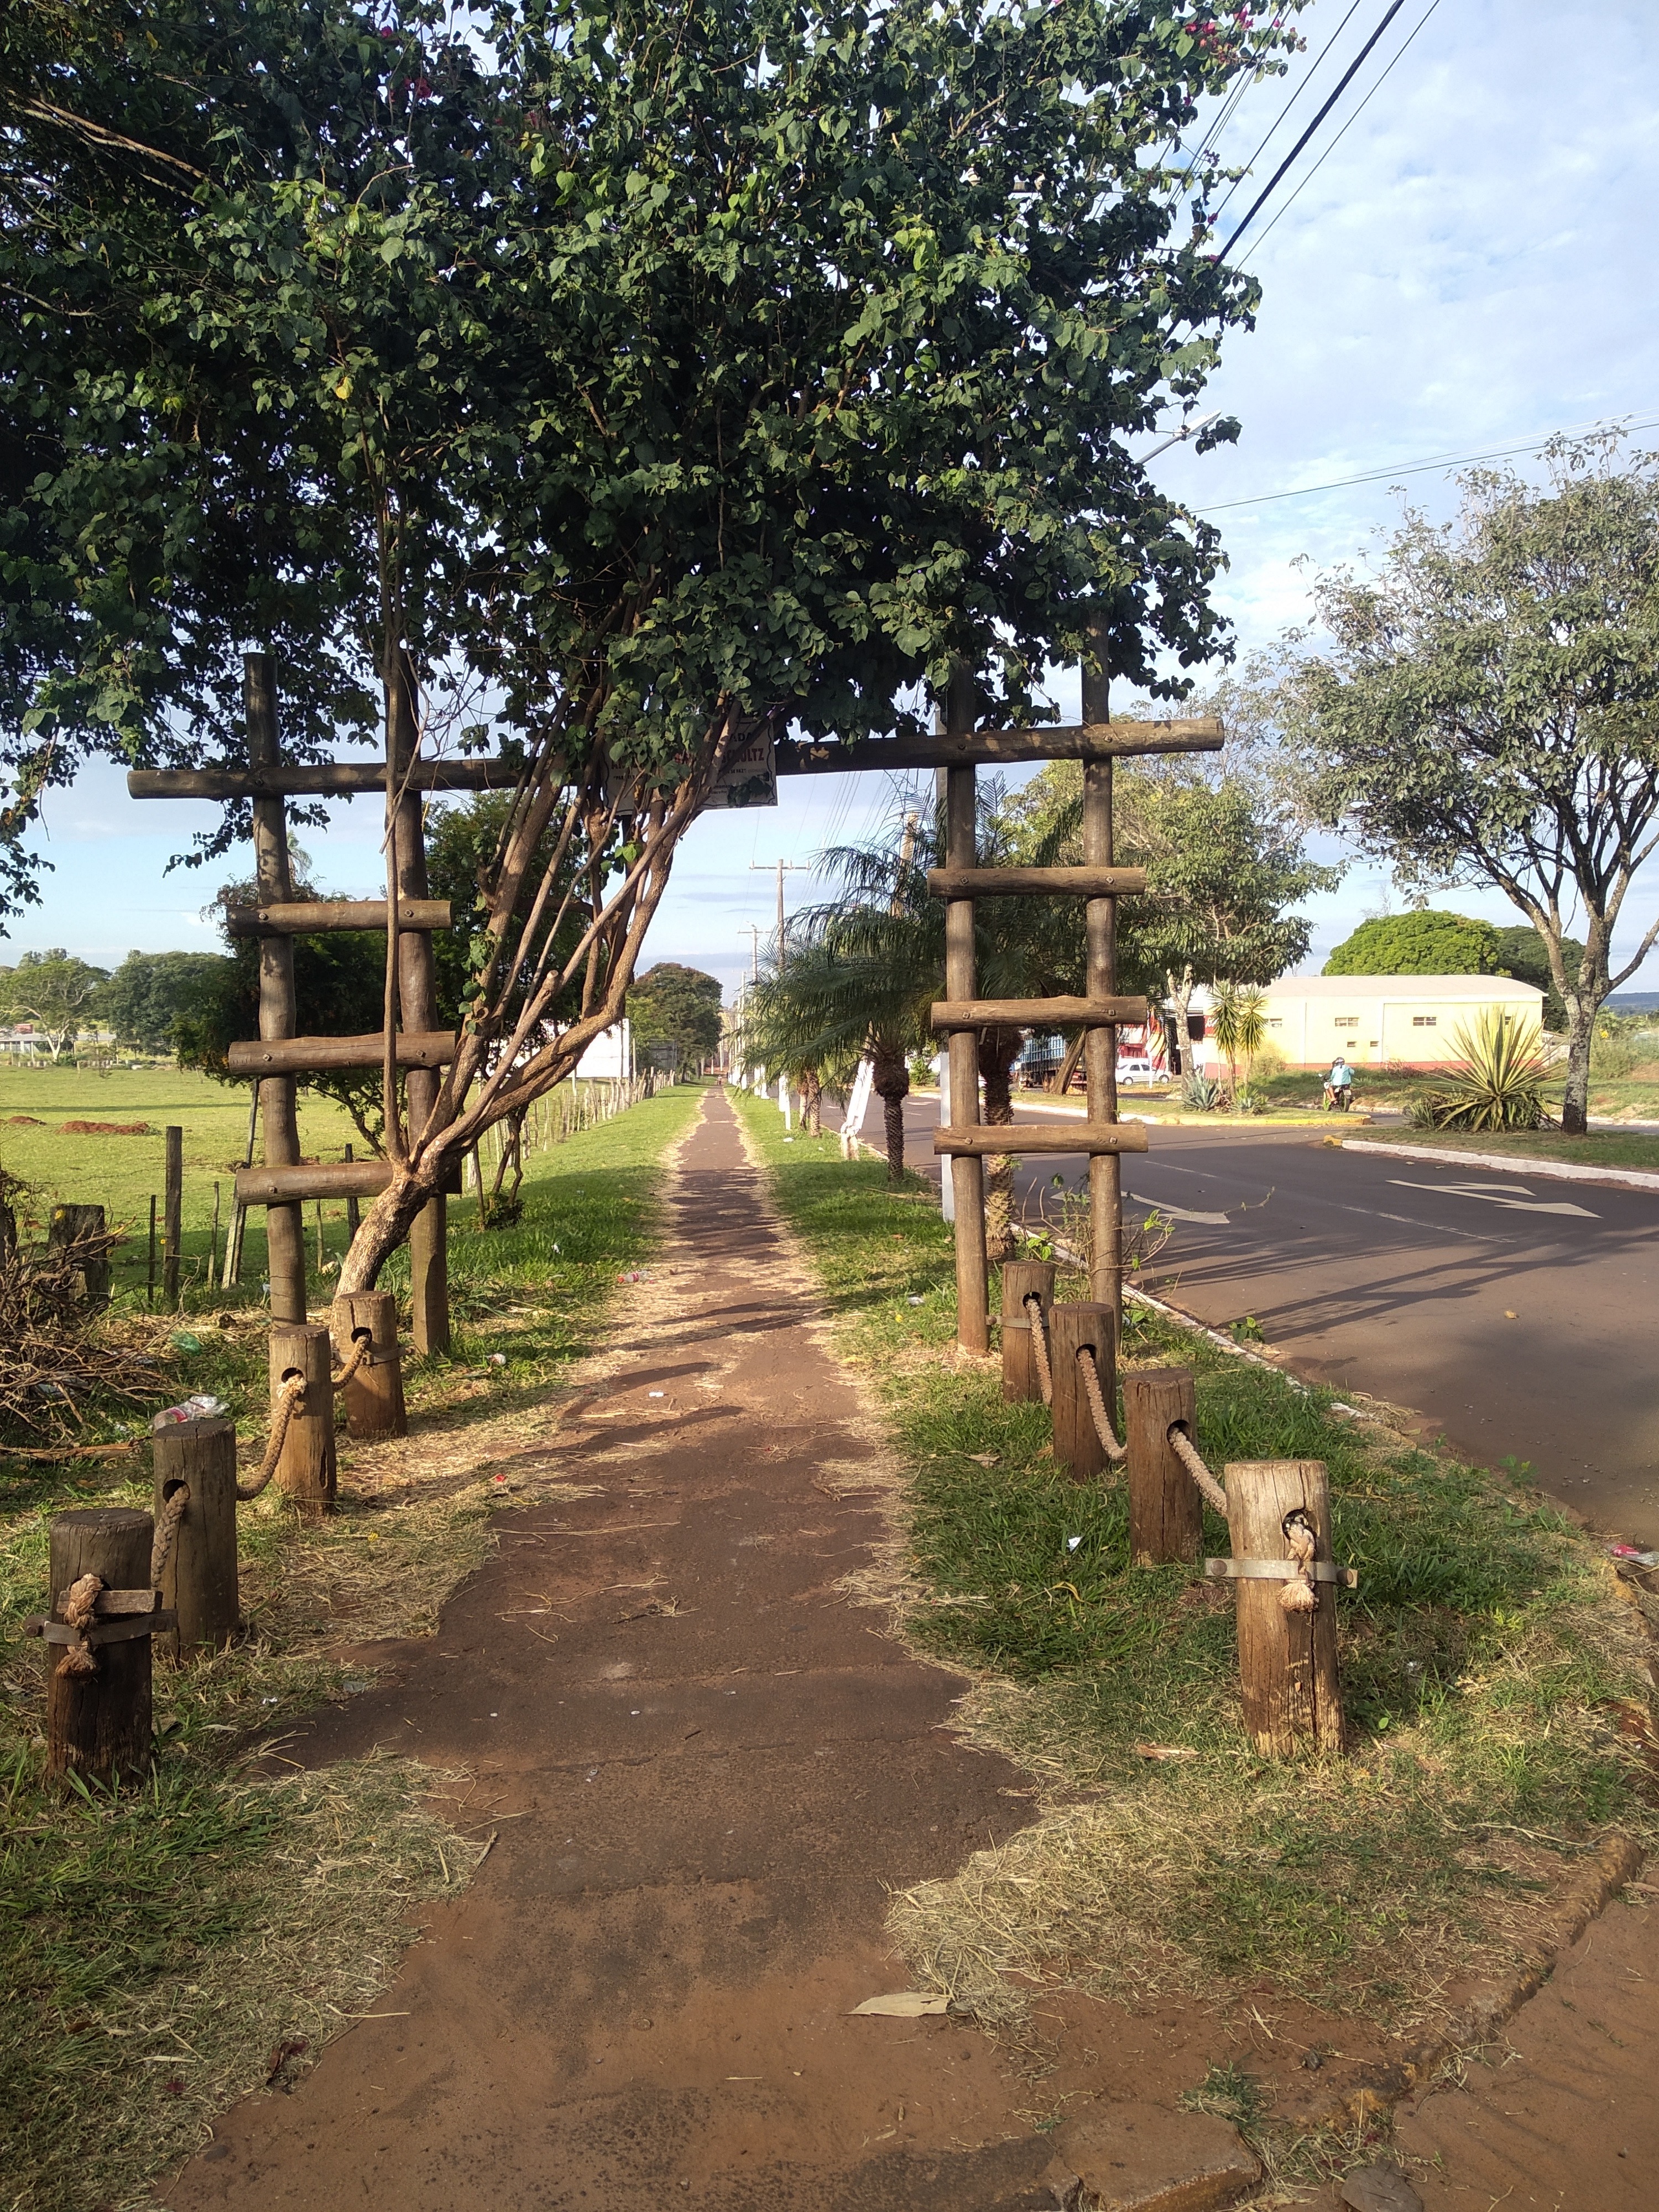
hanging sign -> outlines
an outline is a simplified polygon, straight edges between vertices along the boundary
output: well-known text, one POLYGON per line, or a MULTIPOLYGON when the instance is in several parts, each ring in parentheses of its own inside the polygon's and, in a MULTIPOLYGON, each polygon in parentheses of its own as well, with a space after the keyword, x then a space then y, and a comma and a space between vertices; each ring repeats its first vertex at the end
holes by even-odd
POLYGON ((709 809, 775 806, 778 805, 775 743, 769 735, 762 735, 732 745, 705 803, 709 809))

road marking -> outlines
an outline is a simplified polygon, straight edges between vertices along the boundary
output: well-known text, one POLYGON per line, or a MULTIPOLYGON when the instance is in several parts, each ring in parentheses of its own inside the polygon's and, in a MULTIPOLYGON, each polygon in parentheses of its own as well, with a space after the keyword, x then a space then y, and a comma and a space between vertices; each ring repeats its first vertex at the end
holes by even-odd
POLYGON ((1519 1198, 1494 1194, 1501 1189, 1513 1189, 1522 1187, 1445 1183, 1431 1185, 1391 1177, 1392 1186, 1472 1198, 1508 1210, 1519 1210, 1547 1214, 1578 1216, 1593 1219, 1601 1218, 1591 1210, 1568 1201, 1538 1201, 1528 1196, 1519 1198))
POLYGON ((1132 1192, 1127 1194, 1134 1203, 1155 1208, 1157 1212, 1175 1219, 1209 1225, 1229 1225, 1230 1217, 1226 1212, 1194 1211, 1182 1208, 1164 1201, 1150 1198, 1132 1192))

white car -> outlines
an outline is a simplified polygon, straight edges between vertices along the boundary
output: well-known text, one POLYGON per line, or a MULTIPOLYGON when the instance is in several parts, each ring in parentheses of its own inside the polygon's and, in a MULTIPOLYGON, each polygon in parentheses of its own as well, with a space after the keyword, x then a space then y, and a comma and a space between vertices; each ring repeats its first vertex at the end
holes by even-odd
POLYGON ((1142 1059, 1120 1060, 1117 1065, 1117 1079, 1120 1085, 1153 1085, 1165 1080, 1163 1072, 1155 1067, 1151 1060, 1142 1059))

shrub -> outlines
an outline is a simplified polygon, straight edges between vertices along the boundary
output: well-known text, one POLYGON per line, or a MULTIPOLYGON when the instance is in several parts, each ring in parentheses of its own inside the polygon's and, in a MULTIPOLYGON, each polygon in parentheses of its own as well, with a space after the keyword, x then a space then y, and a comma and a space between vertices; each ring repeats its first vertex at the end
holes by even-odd
POLYGON ((1540 1051, 1540 1033, 1537 1024, 1488 1007, 1480 1014, 1472 1030, 1465 1023, 1454 1033, 1453 1042, 1462 1057, 1444 1084, 1428 1095, 1434 1125, 1441 1128, 1490 1131, 1538 1128, 1547 1121, 1543 1088, 1548 1074, 1540 1051))

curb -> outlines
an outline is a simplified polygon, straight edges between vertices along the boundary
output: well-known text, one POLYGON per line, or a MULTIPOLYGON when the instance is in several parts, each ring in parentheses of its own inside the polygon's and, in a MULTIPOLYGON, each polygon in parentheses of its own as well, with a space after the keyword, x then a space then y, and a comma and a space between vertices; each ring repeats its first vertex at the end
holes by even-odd
POLYGON ((1455 1164, 1461 1163, 1517 1175, 1595 1182, 1659 1192, 1659 1172, 1589 1165, 1509 1154, 1456 1151, 1434 1146, 1344 1139, 1340 1148, 1376 1155, 1455 1164))

